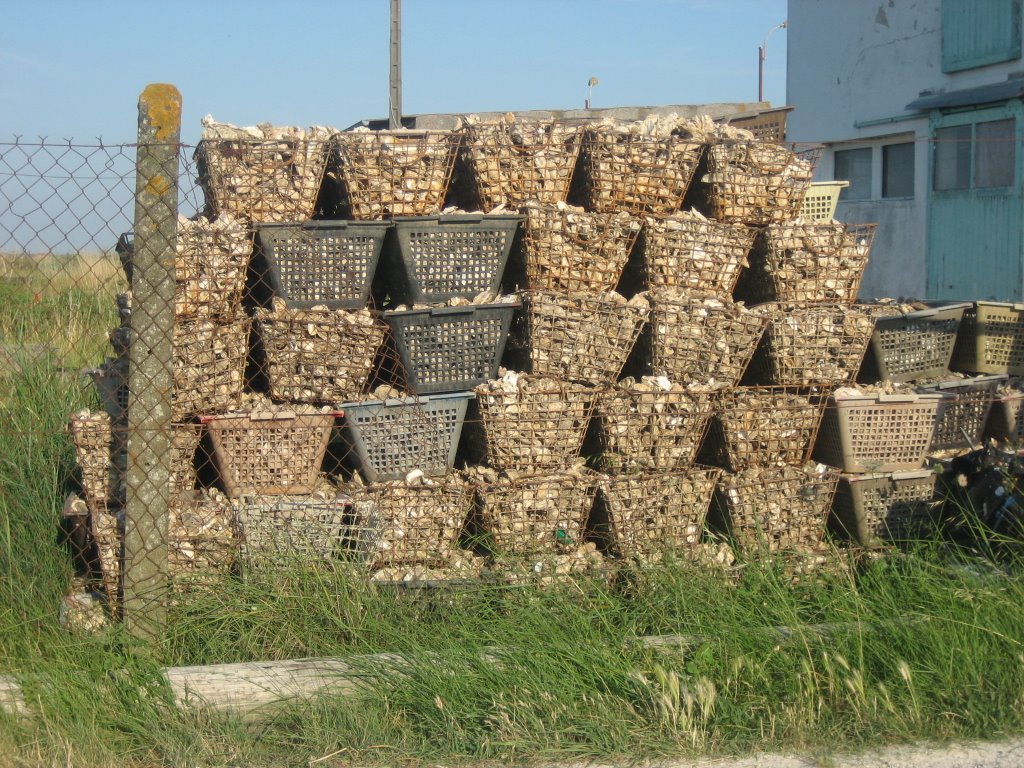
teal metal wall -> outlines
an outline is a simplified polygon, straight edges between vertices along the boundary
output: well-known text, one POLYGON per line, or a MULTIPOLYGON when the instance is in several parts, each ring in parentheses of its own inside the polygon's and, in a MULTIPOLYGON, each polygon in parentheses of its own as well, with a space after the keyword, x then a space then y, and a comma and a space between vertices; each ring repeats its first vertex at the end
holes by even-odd
POLYGON ((930 120, 930 135, 934 139, 938 129, 1014 117, 1016 121, 1014 185, 1001 188, 975 188, 940 191, 934 190, 935 150, 930 153, 927 267, 927 299, 988 299, 1004 301, 1024 301, 1024 197, 1023 190, 1024 149, 1022 145, 1024 108, 1018 99, 1001 106, 960 111, 952 114, 934 112, 930 120))

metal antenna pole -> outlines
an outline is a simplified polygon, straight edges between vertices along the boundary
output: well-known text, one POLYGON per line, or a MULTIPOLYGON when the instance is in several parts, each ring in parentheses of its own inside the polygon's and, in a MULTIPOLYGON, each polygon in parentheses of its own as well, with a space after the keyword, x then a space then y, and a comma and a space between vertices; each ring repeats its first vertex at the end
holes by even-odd
POLYGON ((402 93, 401 62, 401 0, 391 0, 390 7, 390 63, 389 86, 389 128, 394 129, 402 127, 402 93))

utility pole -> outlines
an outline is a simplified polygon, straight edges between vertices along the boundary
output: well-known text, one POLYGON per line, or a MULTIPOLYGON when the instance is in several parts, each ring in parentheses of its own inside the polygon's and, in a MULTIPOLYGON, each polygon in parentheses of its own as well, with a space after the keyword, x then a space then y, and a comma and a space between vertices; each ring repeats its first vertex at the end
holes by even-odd
POLYGON ((402 127, 402 97, 401 56, 401 0, 391 0, 390 7, 390 60, 389 83, 389 128, 393 130, 402 127))

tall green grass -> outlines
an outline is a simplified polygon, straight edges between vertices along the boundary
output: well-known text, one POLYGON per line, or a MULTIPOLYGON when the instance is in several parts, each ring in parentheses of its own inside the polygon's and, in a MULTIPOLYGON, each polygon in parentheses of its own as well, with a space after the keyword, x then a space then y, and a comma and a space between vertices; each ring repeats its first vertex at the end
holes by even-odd
POLYGON ((95 396, 66 361, 98 362, 115 312, 106 288, 48 283, 42 287, 29 281, 3 283, 0 322, 5 344, 37 343, 46 324, 58 329, 55 358, 33 358, 8 377, 0 407, 4 421, 0 478, 0 670, 19 679, 32 717, 20 720, 0 714, 0 765, 323 765, 551 759, 735 753, 778 748, 814 753, 836 747, 922 739, 995 738, 1020 731, 1024 720, 1024 586, 1018 549, 953 549, 936 540, 887 559, 861 561, 839 550, 833 558, 846 565, 794 586, 781 565, 751 563, 727 576, 678 561, 647 570, 622 570, 612 581, 570 581, 557 588, 488 585, 443 591, 389 590, 373 584, 358 570, 329 562, 251 571, 204 591, 183 595, 172 608, 169 632, 159 646, 139 646, 114 625, 94 635, 70 635, 57 623, 57 604, 72 584, 73 568, 58 535, 60 503, 73 455, 63 427, 70 411, 95 403, 95 396), (402 655, 401 674, 387 674, 365 661, 369 684, 361 696, 290 702, 259 723, 175 708, 159 673, 161 666, 320 656, 366 659, 381 651, 402 655), (652 649, 640 639, 652 635, 681 636, 680 642, 652 649))

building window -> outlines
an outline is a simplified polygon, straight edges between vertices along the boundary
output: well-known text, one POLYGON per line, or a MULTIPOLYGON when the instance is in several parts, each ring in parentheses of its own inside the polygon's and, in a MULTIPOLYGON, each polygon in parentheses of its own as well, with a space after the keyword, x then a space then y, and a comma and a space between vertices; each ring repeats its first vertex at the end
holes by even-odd
POLYGON ((935 135, 933 188, 937 191, 1006 187, 1013 186, 1015 181, 1016 147, 1016 122, 1013 118, 936 129, 935 135))
POLYGON ((1021 16, 1022 0, 942 0, 942 67, 944 72, 954 72, 1019 59, 1021 55, 1021 16))
POLYGON ((865 200, 871 198, 872 180, 872 148, 861 148, 848 150, 838 150, 834 152, 834 179, 849 181, 849 186, 843 189, 839 200, 865 200))
POLYGON ((914 197, 915 156, 915 146, 913 142, 895 144, 882 146, 882 198, 905 198, 914 197))

